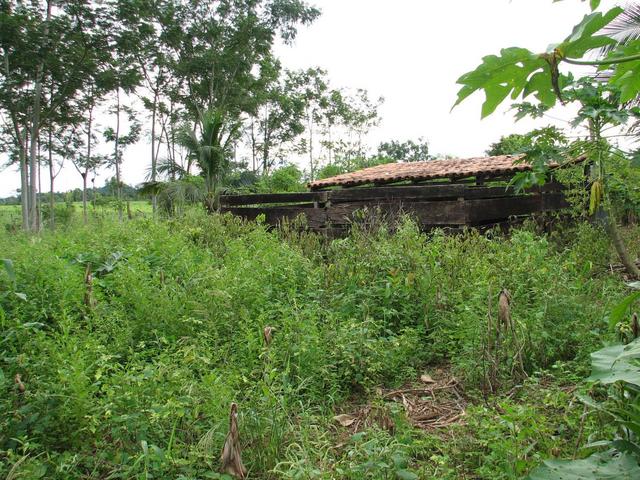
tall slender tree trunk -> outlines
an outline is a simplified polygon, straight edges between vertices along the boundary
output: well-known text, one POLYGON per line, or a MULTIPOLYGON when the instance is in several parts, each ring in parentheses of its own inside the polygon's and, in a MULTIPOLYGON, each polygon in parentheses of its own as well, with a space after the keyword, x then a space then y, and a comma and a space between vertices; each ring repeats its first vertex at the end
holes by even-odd
POLYGON ((54 183, 55 177, 53 164, 52 145, 52 129, 50 124, 48 134, 48 157, 49 171, 50 187, 49 210, 50 226, 52 230, 55 229, 55 210, 54 187, 54 183))
POLYGON ((615 217, 612 213, 612 209, 609 209, 607 217, 607 229, 615 249, 628 274, 632 276, 635 279, 640 279, 640 271, 631 255, 629 253, 620 234, 615 217))
POLYGON ((310 172, 310 178, 312 182, 315 178, 315 170, 313 160, 313 122, 312 113, 309 113, 308 116, 309 140, 309 150, 310 172))
POLYGON ((265 118, 263 128, 263 143, 262 147, 263 165, 263 170, 265 174, 268 174, 270 169, 269 160, 269 145, 270 141, 269 136, 269 109, 267 104, 265 118))
MULTIPOLYGON (((154 92, 154 96, 152 112, 151 139, 151 180, 154 184, 156 182, 157 174, 157 157, 155 144, 156 142, 156 114, 157 110, 158 94, 156 89, 154 92)), ((157 194, 153 192, 152 197, 152 209, 154 217, 156 216, 157 208, 157 194)))
POLYGON ((87 153, 86 162, 84 166, 84 172, 80 172, 83 180, 83 223, 88 225, 87 199, 87 178, 92 161, 91 152, 92 154, 92 138, 93 104, 91 104, 89 108, 89 112, 87 128, 87 153))
MULTIPOLYGON (((13 126, 19 156, 19 160, 21 184, 21 193, 20 197, 22 221, 22 226, 23 230, 28 231, 30 226, 29 211, 29 184, 28 179, 29 177, 27 152, 26 129, 20 124, 15 107, 10 100, 8 108, 13 126)), ((11 78, 11 70, 9 60, 9 56, 6 51, 3 56, 4 58, 4 73, 6 78, 11 78)), ((11 99, 13 95, 10 86, 8 89, 8 98, 11 99)))
MULTIPOLYGON (((628 274, 636 279, 640 279, 640 271, 628 251, 620 234, 609 194, 609 190, 606 180, 605 169, 601 158, 599 158, 600 175, 600 179, 603 183, 605 192, 605 202, 600 208, 604 210, 607 231, 617 253, 628 274)), ((594 120, 590 120, 589 125, 590 137, 593 142, 597 142, 601 140, 601 125, 597 124, 594 120)), ((597 155, 601 155, 600 150, 597 155)))
POLYGON ((26 232, 30 229, 29 212, 30 212, 29 205, 29 199, 28 164, 27 165, 25 146, 23 142, 19 149, 20 170, 21 178, 21 208, 23 228, 26 232))
POLYGON ((37 152, 38 150, 37 161, 37 174, 38 184, 37 199, 36 197, 37 203, 37 207, 36 211, 37 219, 36 224, 38 232, 41 228, 42 208, 42 196, 41 173, 41 164, 40 145, 40 141, 38 141, 38 147, 37 152))
POLYGON ((119 141, 120 123, 120 97, 119 88, 118 86, 116 96, 117 100, 116 117, 115 148, 114 155, 115 155, 116 177, 116 192, 118 207, 118 218, 121 223, 123 219, 122 196, 120 169, 119 141))
POLYGON ((328 153, 329 157, 328 162, 329 165, 332 165, 332 153, 333 147, 331 131, 331 124, 329 124, 328 127, 328 137, 329 141, 328 148, 328 153))
POLYGON ((30 225, 30 230, 37 232, 39 229, 37 207, 38 182, 37 153, 37 139, 39 135, 39 129, 40 89, 36 87, 35 97, 39 100, 34 101, 34 109, 31 120, 30 149, 29 167, 30 171, 29 211, 30 225))
POLYGON ((95 185, 95 179, 96 173, 94 169, 92 180, 92 204, 95 215, 95 211, 97 202, 97 193, 95 185))
POLYGON ((86 170, 80 175, 82 176, 83 186, 82 194, 83 214, 83 222, 85 225, 88 223, 87 206, 87 177, 88 173, 86 170))
MULTIPOLYGON (((30 157, 29 161, 30 169, 30 214, 31 230, 35 231, 39 231, 39 221, 37 197, 38 191, 38 175, 37 160, 40 120, 42 86, 44 65, 42 60, 37 67, 34 89, 33 109, 31 113, 30 152, 30 157)), ((48 0, 45 24, 44 29, 44 42, 48 42, 49 25, 52 9, 52 1, 48 0)))
POLYGON ((251 126, 251 138, 252 160, 252 169, 255 174, 257 172, 256 151, 255 125, 255 121, 252 117, 251 126))

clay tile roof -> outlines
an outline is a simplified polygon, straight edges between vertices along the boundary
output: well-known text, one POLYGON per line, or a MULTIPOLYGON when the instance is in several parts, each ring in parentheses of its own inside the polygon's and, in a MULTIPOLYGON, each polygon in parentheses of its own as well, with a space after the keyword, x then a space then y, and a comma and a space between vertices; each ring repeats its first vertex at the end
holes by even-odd
POLYGON ((418 162, 392 163, 379 165, 353 172, 343 174, 309 183, 309 187, 313 190, 336 186, 346 187, 369 184, 378 184, 393 183, 403 181, 419 181, 448 178, 462 178, 476 176, 493 177, 512 174, 521 171, 525 171, 531 168, 529 164, 516 162, 523 156, 519 155, 501 155, 503 156, 479 157, 467 159, 437 160, 418 162))

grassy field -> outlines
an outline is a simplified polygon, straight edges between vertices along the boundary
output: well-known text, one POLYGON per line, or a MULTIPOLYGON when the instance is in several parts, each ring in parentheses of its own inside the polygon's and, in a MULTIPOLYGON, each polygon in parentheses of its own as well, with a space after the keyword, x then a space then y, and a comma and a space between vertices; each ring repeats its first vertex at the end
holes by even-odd
MULTIPOLYGON (((397 233, 355 230, 348 238, 333 241, 289 230, 271 231, 224 216, 207 216, 195 212, 183 219, 154 222, 148 215, 120 224, 110 215, 31 238, 21 233, 0 232, 1 256, 12 260, 15 276, 0 271, 0 474, 3 478, 92 479, 221 479, 219 457, 227 432, 230 403, 238 403, 240 444, 249 479, 519 479, 544 458, 583 456, 591 451, 577 448, 585 438, 596 440, 609 429, 606 418, 588 414, 574 396, 577 384, 589 373, 589 354, 614 337, 603 318, 625 293, 623 280, 608 270, 611 248, 603 232, 587 224, 563 228, 547 238, 526 227, 507 235, 424 235, 408 220, 397 233), (513 328, 500 337, 500 348, 489 355, 487 345, 495 340, 487 323, 496 319, 498 294, 503 287, 510 291, 513 328), (84 278, 87 267, 93 271, 92 283, 84 278)), ((626 232, 638 239, 638 228, 626 232)))
MULTIPOLYGON (((21 207, 18 205, 0 205, 0 224, 5 225, 20 225, 21 221, 21 207)), ((149 201, 131 201, 129 203, 132 214, 138 216, 152 215, 152 207, 149 201)), ((89 204, 89 215, 102 218, 114 215, 118 212, 115 205, 109 205, 93 207, 89 204)), ((82 202, 72 202, 72 213, 73 221, 77 221, 82 218, 82 202)), ((65 208, 66 204, 58 203, 55 208, 65 208)), ((126 214, 126 205, 125 207, 125 216, 126 214)))

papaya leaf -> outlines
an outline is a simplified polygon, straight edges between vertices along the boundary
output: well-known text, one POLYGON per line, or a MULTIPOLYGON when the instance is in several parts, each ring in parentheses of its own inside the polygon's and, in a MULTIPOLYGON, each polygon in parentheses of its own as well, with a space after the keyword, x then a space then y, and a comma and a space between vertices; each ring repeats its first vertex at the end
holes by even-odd
POLYGON ((523 99, 533 93, 538 100, 544 105, 550 107, 554 105, 556 101, 556 96, 553 90, 549 88, 551 85, 550 74, 546 71, 539 71, 531 76, 523 91, 523 99))
POLYGON ((562 57, 579 59, 583 57, 588 51, 606 46, 616 44, 615 40, 604 35, 595 35, 624 11, 619 7, 614 7, 604 14, 600 12, 596 12, 586 15, 580 23, 574 27, 571 35, 555 48, 560 53, 562 57))
POLYGON ((15 284, 16 280, 15 269, 14 271, 13 263, 11 259, 2 259, 2 261, 5 270, 11 283, 15 284))
POLYGON ((629 480, 640 478, 640 468, 635 458, 631 455, 625 453, 613 455, 613 451, 601 454, 594 454, 584 459, 576 460, 550 460, 544 461, 543 465, 535 469, 529 476, 529 480, 614 480, 629 480))
POLYGON ((640 358, 640 340, 637 339, 625 346, 623 350, 618 357, 617 361, 634 358, 640 358))
POLYGON ((512 99, 516 99, 527 88, 527 94, 537 92, 543 98, 550 98, 548 94, 540 92, 540 90, 551 89, 551 83, 541 86, 539 77, 534 78, 534 84, 529 84, 531 76, 538 71, 544 70, 547 65, 546 61, 541 57, 524 48, 513 47, 502 49, 499 55, 490 55, 483 57, 482 62, 475 70, 464 74, 456 82, 463 86, 459 91, 455 106, 459 104, 470 95, 479 90, 484 90, 486 99, 482 107, 482 119, 494 112, 498 105, 510 95, 512 99))
MULTIPOLYGON (((640 61, 632 61, 621 63, 616 65, 614 72, 609 82, 620 88, 620 101, 624 103, 636 98, 640 92, 640 61)), ((640 54, 640 42, 631 42, 627 45, 622 47, 607 58, 612 60, 617 56, 630 56, 640 54)))
MULTIPOLYGON (((625 346, 620 344, 607 347, 591 354, 592 366, 592 372, 590 376, 587 380, 601 383, 606 385, 621 381, 640 386, 640 367, 633 363, 633 358, 626 358, 621 356, 625 353, 625 346)), ((636 341, 630 345, 634 345, 636 341)))
MULTIPOLYGON (((604 35, 596 34, 617 17, 624 9, 616 6, 605 13, 596 12, 586 15, 580 23, 575 26, 570 36, 558 45, 551 45, 546 54, 536 54, 525 48, 513 47, 502 49, 499 55, 490 55, 483 57, 482 62, 476 69, 461 76, 456 82, 461 85, 454 108, 477 90, 483 90, 486 95, 481 114, 482 118, 491 114, 509 96, 514 100, 522 94, 523 99, 532 94, 544 105, 552 107, 559 97, 564 78, 558 70, 558 63, 563 58, 582 58, 589 51, 616 43, 614 39, 604 35)), ((625 78, 625 82, 637 81, 625 78)), ((597 7, 596 3, 591 7, 597 7)))

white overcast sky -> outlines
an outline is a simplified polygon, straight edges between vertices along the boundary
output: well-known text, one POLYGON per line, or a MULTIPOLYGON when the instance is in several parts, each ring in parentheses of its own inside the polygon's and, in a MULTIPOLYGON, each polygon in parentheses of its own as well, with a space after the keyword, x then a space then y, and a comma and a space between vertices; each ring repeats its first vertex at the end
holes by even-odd
MULTIPOLYGON (((483 94, 476 94, 451 111, 458 89, 456 78, 478 65, 482 56, 498 52, 502 47, 519 46, 543 52, 550 43, 561 41, 588 11, 588 2, 570 0, 554 3, 550 0, 364 0, 315 0, 314 4, 322 10, 322 15, 311 27, 301 29, 293 46, 278 45, 276 52, 286 67, 294 69, 319 66, 327 70, 333 87, 366 88, 372 97, 384 96, 386 100, 381 110, 382 122, 369 136, 369 144, 375 147, 381 140, 426 138, 433 154, 449 154, 464 158, 483 154, 484 150, 502 135, 524 132, 550 123, 565 127, 571 113, 558 107, 550 113, 553 118, 515 123, 506 106, 484 120, 479 119, 483 94)), ((142 183, 149 160, 147 138, 124 152, 123 181, 132 184, 142 183)), ((0 197, 14 194, 19 185, 19 176, 13 166, 0 172, 0 197)), ((65 190, 81 186, 80 177, 69 164, 56 180, 56 190, 65 190)), ((43 170, 43 190, 48 191, 46 172, 43 170)), ((603 7, 613 6, 615 2, 604 0, 603 7)), ((104 172, 98 184, 113 173, 104 172)))

